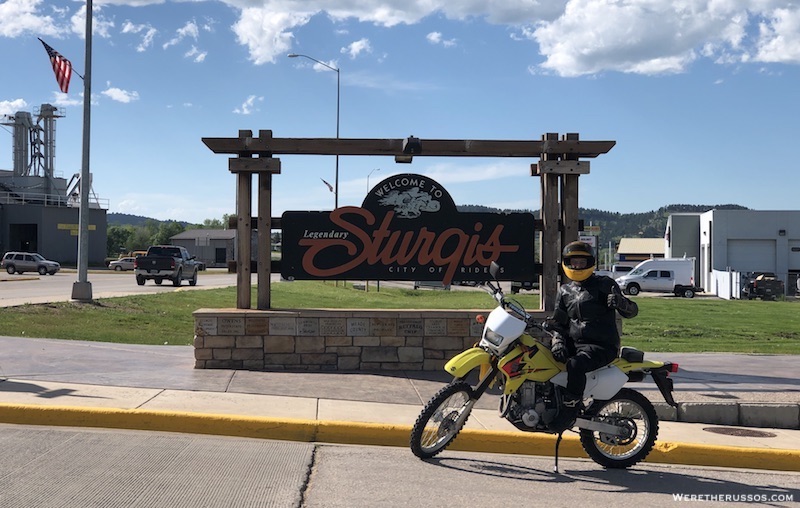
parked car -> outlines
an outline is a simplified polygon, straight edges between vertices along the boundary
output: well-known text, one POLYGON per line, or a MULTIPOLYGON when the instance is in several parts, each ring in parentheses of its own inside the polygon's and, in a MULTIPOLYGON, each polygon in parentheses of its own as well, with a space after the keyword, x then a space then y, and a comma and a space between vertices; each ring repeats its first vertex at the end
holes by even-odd
POLYGON ((539 289, 539 281, 512 281, 511 286, 511 290, 512 294, 518 294, 522 290, 535 291, 539 289))
POLYGON ((415 290, 418 289, 425 288, 437 290, 450 290, 450 285, 445 285, 440 281, 415 281, 413 286, 415 290))
POLYGON ((7 252, 0 263, 0 267, 6 270, 9 274, 29 272, 37 272, 41 275, 49 274, 53 275, 60 270, 60 264, 54 261, 50 261, 46 259, 38 253, 16 252, 7 252))
POLYGON ((113 261, 108 264, 108 268, 117 271, 133 270, 134 268, 135 257, 126 257, 113 261))

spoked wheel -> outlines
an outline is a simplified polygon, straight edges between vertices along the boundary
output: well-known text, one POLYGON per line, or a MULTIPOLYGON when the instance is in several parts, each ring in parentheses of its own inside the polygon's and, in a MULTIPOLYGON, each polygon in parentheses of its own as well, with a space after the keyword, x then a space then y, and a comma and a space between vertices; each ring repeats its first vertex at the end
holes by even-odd
POLYGON ((592 420, 624 428, 624 433, 621 437, 587 429, 580 430, 580 440, 584 450, 597 463, 607 468, 627 468, 645 459, 654 446, 658 431, 658 419, 652 403, 640 393, 630 389, 623 388, 611 400, 594 402, 585 412, 585 417, 592 420))
POLYGON ((424 459, 433 457, 442 451, 452 442, 463 427, 467 420, 474 404, 473 398, 473 391, 470 385, 464 381, 455 381, 438 391, 425 406, 413 426, 410 439, 410 446, 413 453, 418 457, 424 459))

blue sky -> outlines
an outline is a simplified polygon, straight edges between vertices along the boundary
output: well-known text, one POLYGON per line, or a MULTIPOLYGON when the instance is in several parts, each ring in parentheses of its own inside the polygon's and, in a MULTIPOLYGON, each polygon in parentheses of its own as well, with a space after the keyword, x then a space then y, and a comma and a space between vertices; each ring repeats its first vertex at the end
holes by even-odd
MULTIPOLYGON (((611 152, 591 161, 591 173, 580 178, 580 206, 618 212, 645 212, 670 204, 737 204, 758 210, 800 210, 800 181, 795 154, 800 122, 800 5, 784 0, 648 0, 488 1, 400 0, 193 0, 95 0, 94 7, 91 162, 94 193, 110 202, 108 211, 195 222, 235 212, 235 180, 227 169, 227 155, 215 155, 202 144, 201 137, 236 137, 240 129, 271 129, 275 137, 336 137, 336 74, 304 58, 286 58, 288 53, 306 54, 341 70, 340 138, 407 138, 466 139, 540 139, 545 132, 577 132, 583 140, 616 140, 611 152)), ((85 2, 66 0, 0 0, 0 115, 33 110, 48 102, 67 113, 57 121, 55 172, 68 179, 81 168, 83 81, 74 74, 68 95, 60 93, 39 36, 71 61, 77 74, 84 71, 85 2)), ((479 204, 504 208, 539 208, 539 181, 528 173, 533 159, 416 158, 412 165, 397 165, 392 158, 340 157, 339 205, 359 205, 370 187, 394 173, 424 173, 444 185, 458 204, 479 204)), ((334 156, 282 156, 282 173, 274 178, 273 212, 332 209, 335 197, 321 181, 334 182, 334 156)), ((10 128, 0 125, 0 169, 12 169, 12 138, 10 128)))

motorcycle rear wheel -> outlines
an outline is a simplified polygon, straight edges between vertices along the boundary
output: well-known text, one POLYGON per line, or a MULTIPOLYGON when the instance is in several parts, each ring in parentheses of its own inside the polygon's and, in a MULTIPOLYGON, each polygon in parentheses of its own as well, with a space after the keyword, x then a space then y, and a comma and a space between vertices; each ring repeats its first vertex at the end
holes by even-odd
POLYGON ((432 458, 446 448, 455 438, 463 427, 471 412, 472 406, 468 404, 473 397, 472 387, 464 381, 459 380, 445 386, 430 399, 418 417, 412 429, 410 439, 410 447, 415 456, 424 459, 432 458))
POLYGON ((658 419, 655 409, 650 401, 637 391, 623 388, 611 400, 594 402, 584 413, 585 418, 624 427, 629 431, 627 436, 614 436, 586 429, 580 429, 580 440, 583 448, 592 460, 607 468, 628 468, 645 459, 652 449, 658 435, 658 419))

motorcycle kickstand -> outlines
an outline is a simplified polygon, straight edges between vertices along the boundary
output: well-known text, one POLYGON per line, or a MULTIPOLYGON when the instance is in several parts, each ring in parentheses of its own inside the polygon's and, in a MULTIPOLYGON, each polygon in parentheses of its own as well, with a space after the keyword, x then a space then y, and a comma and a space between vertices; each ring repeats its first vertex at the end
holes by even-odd
POLYGON ((555 446, 555 458, 554 473, 559 474, 558 464, 559 446, 562 440, 564 431, 560 431, 562 432, 559 432, 555 446))

